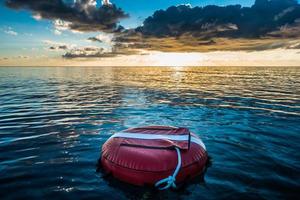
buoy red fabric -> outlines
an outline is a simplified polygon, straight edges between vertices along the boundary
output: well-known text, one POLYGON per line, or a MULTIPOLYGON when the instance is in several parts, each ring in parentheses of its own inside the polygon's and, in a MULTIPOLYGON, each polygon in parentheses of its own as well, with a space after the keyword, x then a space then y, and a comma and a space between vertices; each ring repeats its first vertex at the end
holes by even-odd
POLYGON ((208 157, 206 151, 205 146, 199 137, 185 128, 170 127, 164 126, 147 126, 149 127, 144 127, 128 129, 119 133, 113 134, 105 143, 102 147, 102 153, 101 162, 103 169, 114 177, 120 180, 134 185, 143 186, 153 186, 159 181, 172 175, 178 163, 178 155, 175 149, 179 150, 180 154, 181 163, 179 171, 175 178, 176 178, 175 182, 178 183, 184 182, 198 175, 202 174, 205 168, 208 157))

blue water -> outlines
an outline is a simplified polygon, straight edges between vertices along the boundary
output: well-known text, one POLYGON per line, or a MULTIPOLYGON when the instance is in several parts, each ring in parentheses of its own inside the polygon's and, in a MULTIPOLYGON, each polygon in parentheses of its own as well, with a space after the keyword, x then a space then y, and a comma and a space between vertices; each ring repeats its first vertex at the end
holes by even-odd
POLYGON ((39 67, 0 67, 0 199, 156 199, 296 199, 300 193, 300 68, 281 67, 39 67), (212 158, 212 164, 205 175, 204 180, 193 183, 178 191, 159 192, 132 188, 121 183, 115 183, 103 178, 102 172, 96 172, 96 166, 100 153, 101 146, 111 134, 126 128, 153 124, 160 125, 185 126, 200 135, 207 147, 209 154, 212 158))

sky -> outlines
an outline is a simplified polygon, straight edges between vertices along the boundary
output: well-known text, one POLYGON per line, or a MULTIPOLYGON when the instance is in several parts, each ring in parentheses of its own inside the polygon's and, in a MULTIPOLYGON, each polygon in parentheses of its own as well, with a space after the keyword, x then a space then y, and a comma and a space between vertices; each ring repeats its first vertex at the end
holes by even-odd
POLYGON ((91 0, 0 0, 0 66, 90 66, 133 66, 148 66, 152 65, 167 66, 189 66, 193 65, 206 66, 214 65, 279 66, 300 66, 300 5, 296 0, 189 0, 159 0, 155 1, 143 0, 105 0, 101 1, 91 0))

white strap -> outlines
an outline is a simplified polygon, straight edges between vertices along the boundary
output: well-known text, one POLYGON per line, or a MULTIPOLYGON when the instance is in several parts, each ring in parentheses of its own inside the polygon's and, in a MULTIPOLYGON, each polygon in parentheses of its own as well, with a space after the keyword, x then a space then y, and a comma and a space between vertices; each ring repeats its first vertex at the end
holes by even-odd
MULTIPOLYGON (((165 135, 153 134, 135 133, 123 132, 119 132, 114 134, 109 138, 122 138, 141 139, 149 140, 158 139, 163 139, 177 141, 188 141, 189 137, 189 135, 165 135)), ((191 142, 195 143, 199 145, 205 150, 207 149, 201 139, 193 136, 191 136, 191 142)))
POLYGON ((189 137, 189 135, 164 135, 154 134, 138 133, 120 132, 119 132, 112 135, 111 138, 118 137, 126 138, 141 139, 145 139, 149 140, 156 139, 166 139, 180 141, 188 141, 189 137))
POLYGON ((193 136, 191 136, 191 142, 195 143, 199 145, 205 150, 206 150, 206 146, 205 145, 201 139, 193 136))
POLYGON ((176 153, 177 151, 177 156, 178 160, 176 168, 173 174, 173 175, 159 181, 155 184, 155 187, 158 187, 159 190, 164 190, 170 188, 170 187, 175 188, 176 188, 176 183, 175 185, 176 179, 176 177, 180 169, 181 165, 181 156, 179 148, 175 147, 176 153), (164 184, 165 183, 167 184, 163 187, 160 187, 160 185, 164 184))

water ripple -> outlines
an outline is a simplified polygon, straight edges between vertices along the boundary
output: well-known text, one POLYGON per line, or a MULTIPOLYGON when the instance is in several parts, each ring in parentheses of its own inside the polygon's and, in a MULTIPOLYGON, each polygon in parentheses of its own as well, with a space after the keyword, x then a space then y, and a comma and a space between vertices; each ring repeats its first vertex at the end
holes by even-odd
POLYGON ((296 199, 299 195, 300 154, 299 140, 300 126, 300 68, 294 67, 131 67, 80 67, 6 68, 0 67, 0 196, 4 199, 48 199, 52 198, 67 199, 83 198, 98 199, 104 196, 108 199, 260 199, 296 199), (153 124, 186 126, 203 138, 213 163, 206 173, 204 181, 189 185, 182 191, 154 192, 127 187, 119 183, 114 184, 102 178, 102 174, 96 173, 96 164, 100 154, 101 146, 111 134, 129 127, 153 124))

